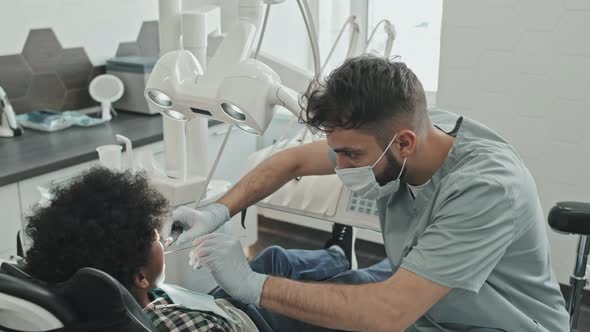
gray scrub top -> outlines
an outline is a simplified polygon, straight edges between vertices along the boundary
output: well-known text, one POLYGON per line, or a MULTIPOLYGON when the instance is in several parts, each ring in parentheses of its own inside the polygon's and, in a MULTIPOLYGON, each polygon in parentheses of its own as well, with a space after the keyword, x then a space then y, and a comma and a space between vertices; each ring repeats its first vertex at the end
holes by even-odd
POLYGON ((569 319, 561 292, 552 269, 544 216, 534 179, 512 146, 492 130, 477 122, 437 109, 430 109, 429 113, 434 124, 446 131, 452 130, 455 139, 452 150, 440 168, 415 198, 403 182, 398 192, 388 197, 378 200, 381 228, 387 254, 394 271, 401 267, 435 283, 450 288, 450 293, 436 304, 408 330, 411 331, 568 331, 569 319))

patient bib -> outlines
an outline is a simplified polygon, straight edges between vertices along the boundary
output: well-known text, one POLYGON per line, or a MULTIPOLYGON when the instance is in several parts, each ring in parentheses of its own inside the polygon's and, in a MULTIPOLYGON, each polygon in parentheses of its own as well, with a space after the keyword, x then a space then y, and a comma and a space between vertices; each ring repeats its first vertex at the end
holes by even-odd
POLYGON ((230 322, 238 324, 238 322, 230 317, 223 309, 219 307, 212 296, 205 294, 192 291, 175 285, 163 284, 160 288, 169 296, 173 303, 182 305, 187 308, 199 311, 213 313, 225 319, 230 322))

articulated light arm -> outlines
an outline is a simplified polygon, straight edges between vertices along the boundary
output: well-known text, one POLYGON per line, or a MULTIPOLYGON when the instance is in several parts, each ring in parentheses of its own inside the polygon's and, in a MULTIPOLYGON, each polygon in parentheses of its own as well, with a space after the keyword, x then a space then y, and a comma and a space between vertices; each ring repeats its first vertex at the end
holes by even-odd
POLYGON ((305 119, 305 112, 303 112, 302 108, 299 102, 299 94, 295 91, 285 86, 280 86, 276 92, 276 96, 278 101, 277 104, 284 107, 288 110, 296 117, 305 119))

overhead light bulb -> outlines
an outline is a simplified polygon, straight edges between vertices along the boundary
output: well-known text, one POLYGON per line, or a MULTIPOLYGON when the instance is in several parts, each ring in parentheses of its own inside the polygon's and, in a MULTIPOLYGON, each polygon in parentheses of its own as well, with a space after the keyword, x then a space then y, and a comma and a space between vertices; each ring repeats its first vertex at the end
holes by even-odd
POLYGON ((173 103, 170 97, 164 93, 158 90, 152 89, 154 90, 150 90, 147 92, 148 98, 149 100, 157 106, 163 108, 168 108, 172 107, 173 103))

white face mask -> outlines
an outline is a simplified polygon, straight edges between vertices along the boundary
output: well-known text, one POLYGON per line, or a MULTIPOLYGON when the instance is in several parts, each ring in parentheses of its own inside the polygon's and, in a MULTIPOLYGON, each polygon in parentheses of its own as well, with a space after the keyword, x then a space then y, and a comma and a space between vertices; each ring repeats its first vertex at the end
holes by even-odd
POLYGON ((395 193, 399 190, 400 178, 404 170, 407 158, 404 159, 399 175, 396 180, 391 181, 383 186, 380 186, 376 179, 373 169, 385 155, 398 135, 396 134, 387 146, 381 155, 373 165, 361 167, 341 169, 335 169, 336 173, 344 185, 353 192, 367 199, 379 199, 395 193))

